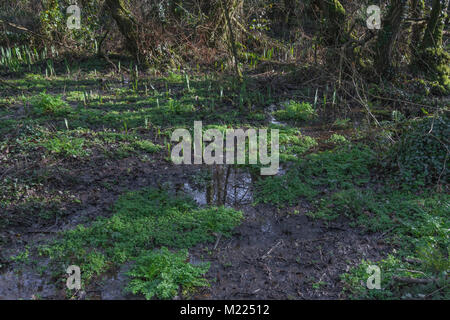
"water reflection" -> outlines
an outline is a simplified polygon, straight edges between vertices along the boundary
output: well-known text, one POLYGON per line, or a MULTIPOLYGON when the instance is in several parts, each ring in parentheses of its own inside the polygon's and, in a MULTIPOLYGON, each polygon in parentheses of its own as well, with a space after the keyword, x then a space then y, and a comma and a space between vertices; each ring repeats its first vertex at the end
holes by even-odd
POLYGON ((214 165, 206 168, 209 174, 209 178, 205 182, 204 186, 198 186, 193 183, 185 182, 183 189, 201 205, 221 205, 237 207, 251 204, 253 200, 253 195, 252 184, 253 178, 249 171, 235 166, 223 165, 214 165))

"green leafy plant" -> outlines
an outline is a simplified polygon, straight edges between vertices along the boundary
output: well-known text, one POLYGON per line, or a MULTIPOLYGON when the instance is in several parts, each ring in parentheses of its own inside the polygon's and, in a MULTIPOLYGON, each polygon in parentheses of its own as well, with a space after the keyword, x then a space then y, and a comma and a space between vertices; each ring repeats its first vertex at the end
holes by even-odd
POLYGON ((172 196, 167 190, 151 189, 145 189, 124 194, 120 197, 114 206, 114 215, 109 218, 100 218, 94 221, 90 226, 78 225, 75 229, 64 232, 61 238, 50 244, 40 248, 41 253, 49 256, 54 263, 77 264, 84 271, 86 283, 94 276, 102 272, 106 272, 108 268, 137 258, 155 247, 164 246, 175 248, 187 249, 199 243, 213 242, 215 238, 214 234, 220 234, 225 237, 230 236, 232 229, 238 225, 242 219, 242 213, 231 208, 215 207, 199 209, 193 200, 184 196, 172 196))
POLYGON ((388 153, 386 167, 392 170, 405 182, 417 185, 423 185, 427 183, 445 182, 448 174, 448 167, 449 147, 448 138, 450 135, 450 122, 447 115, 428 117, 410 122, 404 129, 400 141, 395 144, 388 153))
POLYGON ((317 115, 313 107, 310 103, 306 102, 301 103, 291 100, 286 105, 284 110, 279 110, 275 112, 275 118, 282 120, 289 120, 304 121, 313 119, 317 115))
POLYGON ((76 157, 83 157, 89 155, 89 153, 84 147, 85 143, 85 139, 81 138, 77 138, 71 137, 65 135, 61 135, 56 137, 43 141, 42 145, 48 150, 53 153, 76 157))
POLYGON ((256 192, 255 197, 255 203, 269 203, 281 207, 298 203, 302 198, 306 199, 310 199, 317 194, 317 191, 303 181, 296 171, 292 170, 282 176, 274 176, 259 180, 255 184, 255 188, 256 192))
POLYGON ((329 143, 336 145, 343 145, 349 142, 348 141, 344 136, 338 134, 334 134, 326 141, 329 143))
POLYGON ((41 115, 53 115, 60 116, 65 115, 71 112, 70 106, 63 100, 62 100, 61 96, 53 96, 42 91, 39 95, 32 97, 30 101, 33 108, 34 113, 41 115))
POLYGON ((209 263, 205 263, 198 265, 193 265, 187 262, 188 254, 188 250, 181 250, 177 252, 170 252, 165 246, 157 251, 149 251, 139 256, 132 270, 126 274, 133 278, 130 282, 126 289, 134 294, 143 294, 148 299, 155 297, 162 299, 169 299, 174 297, 179 292, 180 286, 183 291, 186 294, 196 287, 201 287, 209 285, 208 281, 202 277, 209 269, 209 263))

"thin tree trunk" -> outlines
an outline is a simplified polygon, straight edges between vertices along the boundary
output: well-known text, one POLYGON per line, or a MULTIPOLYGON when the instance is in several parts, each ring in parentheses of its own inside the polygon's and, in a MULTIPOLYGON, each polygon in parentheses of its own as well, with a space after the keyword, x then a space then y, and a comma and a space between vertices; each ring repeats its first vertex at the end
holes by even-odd
MULTIPOLYGON (((222 0, 222 7, 226 19, 227 27, 229 31, 229 42, 231 49, 236 75, 240 82, 241 80, 242 82, 242 74, 240 69, 239 64, 238 54, 236 46, 235 37, 229 13, 229 9, 225 2, 225 0, 222 0)), ((234 3, 233 2, 232 7, 234 7, 234 3)))
MULTIPOLYGON (((424 27, 422 23, 420 23, 416 22, 412 27, 412 32, 410 46, 414 55, 416 50, 417 52, 417 47, 419 43, 421 43, 423 35, 423 31, 424 27)), ((414 20, 418 20, 423 18, 424 11, 425 7, 425 1, 423 0, 412 0, 411 11, 411 16, 414 20)))

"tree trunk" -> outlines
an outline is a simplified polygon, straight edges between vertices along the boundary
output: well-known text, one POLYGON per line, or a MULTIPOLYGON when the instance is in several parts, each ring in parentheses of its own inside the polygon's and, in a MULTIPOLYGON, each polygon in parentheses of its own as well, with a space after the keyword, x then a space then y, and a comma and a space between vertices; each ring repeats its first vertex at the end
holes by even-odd
POLYGON ((315 2, 318 6, 322 12, 326 19, 325 43, 332 44, 340 43, 348 39, 348 26, 346 16, 346 12, 344 8, 341 3, 337 0, 315 0, 315 2))
POLYGON ((447 96, 450 92, 450 54, 443 49, 443 32, 447 15, 446 9, 449 3, 449 0, 434 0, 432 10, 430 15, 422 42, 420 46, 420 54, 415 64, 418 68, 426 74, 430 80, 437 83, 432 89, 436 92, 447 96))
MULTIPOLYGON (((230 16, 230 8, 225 1, 226 0, 222 0, 222 8, 224 13, 227 26, 229 33, 229 41, 228 41, 231 51, 236 74, 238 80, 242 81, 242 75, 239 64, 239 58, 237 49, 236 44, 235 33, 234 35, 233 27, 230 16)), ((234 0, 231 8, 235 6, 234 0)))
MULTIPOLYGON (((422 23, 417 22, 413 24, 412 31, 410 46, 414 55, 416 54, 418 44, 421 43, 423 34, 423 27, 422 23)), ((423 17, 425 6, 425 1, 423 0, 412 0, 411 11, 411 17, 416 20, 424 18, 423 17)))
POLYGON ((377 45, 377 52, 375 60, 375 64, 378 71, 381 75, 389 78, 392 74, 392 57, 393 49, 402 26, 407 5, 407 1, 403 0, 392 0, 387 14, 382 23, 382 28, 378 34, 377 45))
POLYGON ((143 57, 140 52, 139 47, 138 35, 137 30, 137 25, 136 21, 129 10, 126 7, 124 0, 106 0, 105 3, 111 14, 113 18, 116 22, 120 32, 124 36, 126 40, 126 44, 127 48, 133 56, 134 56, 140 61, 143 57))
POLYGON ((445 9, 448 5, 448 1, 444 0, 434 0, 432 9, 430 17, 428 21, 423 40, 421 46, 422 49, 431 48, 438 48, 442 47, 442 39, 444 26, 444 22, 446 17, 445 9))

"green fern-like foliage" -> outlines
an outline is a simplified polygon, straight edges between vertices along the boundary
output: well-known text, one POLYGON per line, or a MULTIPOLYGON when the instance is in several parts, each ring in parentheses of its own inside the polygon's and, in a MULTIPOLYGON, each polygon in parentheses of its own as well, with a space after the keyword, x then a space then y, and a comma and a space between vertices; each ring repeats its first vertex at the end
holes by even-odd
POLYGON ((208 281, 202 277, 208 270, 210 265, 206 263, 198 265, 193 265, 187 262, 188 254, 188 250, 181 250, 177 252, 170 252, 165 246, 161 250, 155 251, 150 251, 142 255, 138 258, 134 267, 128 274, 132 279, 126 289, 134 294, 143 294, 148 299, 155 297, 162 299, 170 299, 177 295, 180 288, 185 293, 196 287, 203 287, 209 285, 208 281))

